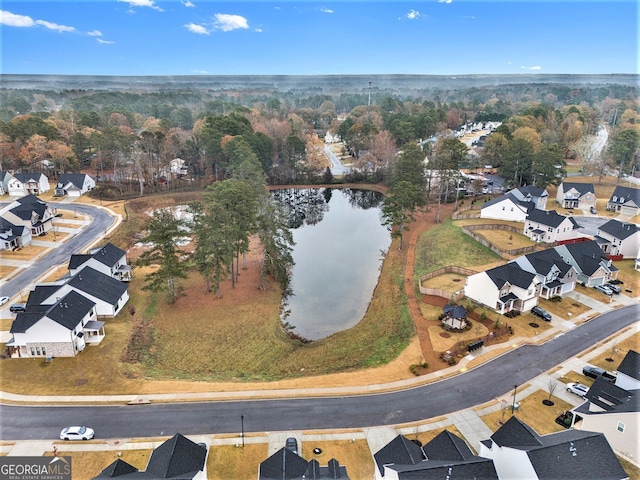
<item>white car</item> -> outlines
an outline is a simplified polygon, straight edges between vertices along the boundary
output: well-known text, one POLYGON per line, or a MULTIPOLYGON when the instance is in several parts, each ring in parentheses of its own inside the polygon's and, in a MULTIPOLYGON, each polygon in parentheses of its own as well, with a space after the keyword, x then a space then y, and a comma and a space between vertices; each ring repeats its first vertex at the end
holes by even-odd
POLYGON ((583 398, 587 395, 589 388, 586 386, 582 384, 578 383, 568 383, 567 386, 567 391, 571 393, 575 394, 583 398))
POLYGON ((88 440, 94 438, 94 430, 90 428, 83 426, 71 426, 63 429, 60 434, 60 439, 65 440, 88 440))
POLYGON ((2 296, 1 298, 0 296, 0 306, 4 305, 8 302, 10 298, 6 296, 2 296))

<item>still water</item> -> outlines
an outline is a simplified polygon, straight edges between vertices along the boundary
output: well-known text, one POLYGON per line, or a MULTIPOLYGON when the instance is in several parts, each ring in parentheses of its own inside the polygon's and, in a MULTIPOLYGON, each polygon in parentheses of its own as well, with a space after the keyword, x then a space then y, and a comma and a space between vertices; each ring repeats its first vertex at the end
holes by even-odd
POLYGON ((391 242, 390 233, 381 223, 381 209, 383 196, 377 192, 348 189, 287 189, 273 192, 274 197, 288 210, 293 236, 296 243, 293 252, 295 264, 292 271, 291 294, 283 302, 282 323, 288 323, 296 334, 309 340, 318 340, 356 325, 364 316, 377 283, 383 258, 391 242))

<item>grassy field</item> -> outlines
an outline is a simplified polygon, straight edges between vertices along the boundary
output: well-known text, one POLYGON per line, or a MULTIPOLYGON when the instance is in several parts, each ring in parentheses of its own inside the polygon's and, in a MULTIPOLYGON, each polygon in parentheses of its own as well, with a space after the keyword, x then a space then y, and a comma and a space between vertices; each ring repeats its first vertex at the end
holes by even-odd
POLYGON ((494 230, 475 230, 474 233, 476 233, 484 238, 492 244, 504 251, 517 249, 531 246, 536 244, 533 241, 524 235, 519 233, 510 232, 502 230, 492 229, 494 230))
MULTIPOLYGON (((58 456, 70 456, 72 459, 71 463, 72 467, 72 480, 84 480, 95 477, 103 470, 117 459, 120 459, 139 469, 145 470, 152 450, 129 450, 107 451, 73 451, 59 450, 58 456)), ((44 456, 53 456, 53 452, 46 452, 44 456)))
POLYGON ((590 364, 609 370, 616 370, 623 358, 630 349, 640 353, 640 333, 637 333, 625 339, 614 343, 611 348, 589 361, 590 364))
POLYGON ((219 446, 210 448, 207 460, 207 471, 209 480, 248 479, 252 479, 257 478, 259 465, 263 461, 269 456, 267 443, 263 443, 255 444, 247 443, 244 448, 232 446, 219 446))
POLYGON ((464 233, 459 226, 450 220, 446 220, 438 228, 430 229, 421 235, 416 246, 415 275, 417 281, 420 276, 449 265, 461 266, 472 269, 497 262, 504 263, 500 257, 489 249, 479 244, 464 233))
POLYGON ((546 299, 540 298, 538 304, 539 305, 550 313, 559 316, 564 319, 570 319, 575 317, 590 310, 589 307, 573 299, 565 297, 560 302, 551 301, 546 299))

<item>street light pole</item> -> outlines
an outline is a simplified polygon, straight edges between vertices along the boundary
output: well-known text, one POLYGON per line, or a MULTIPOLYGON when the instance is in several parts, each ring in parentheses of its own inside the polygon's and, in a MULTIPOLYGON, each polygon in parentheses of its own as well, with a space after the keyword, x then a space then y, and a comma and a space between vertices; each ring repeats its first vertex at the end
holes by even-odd
POLYGON ((241 415, 241 429, 242 445, 243 449, 245 447, 245 443, 244 426, 244 415, 241 415))
POLYGON ((517 385, 514 385, 513 401, 512 406, 512 414, 514 413, 515 409, 515 403, 516 397, 517 385))

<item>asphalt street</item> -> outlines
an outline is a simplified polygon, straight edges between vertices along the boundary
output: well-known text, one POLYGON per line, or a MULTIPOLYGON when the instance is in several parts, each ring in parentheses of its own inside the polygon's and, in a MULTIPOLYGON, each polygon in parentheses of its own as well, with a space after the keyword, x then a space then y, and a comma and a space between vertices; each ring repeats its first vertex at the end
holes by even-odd
POLYGON ((558 336, 540 346, 528 345, 513 349, 506 354, 461 375, 419 387, 383 394, 318 398, 286 398, 274 400, 260 400, 137 405, 133 406, 0 406, 0 435, 3 440, 56 439, 61 427, 74 424, 84 424, 95 429, 97 438, 124 438, 173 435, 178 432, 186 435, 241 432, 241 416, 244 416, 244 432, 284 431, 291 430, 356 428, 397 424, 428 419, 448 414, 490 401, 513 390, 515 385, 520 386, 638 320, 640 316, 640 305, 634 305, 606 313, 558 336))

